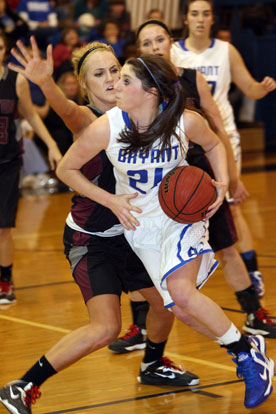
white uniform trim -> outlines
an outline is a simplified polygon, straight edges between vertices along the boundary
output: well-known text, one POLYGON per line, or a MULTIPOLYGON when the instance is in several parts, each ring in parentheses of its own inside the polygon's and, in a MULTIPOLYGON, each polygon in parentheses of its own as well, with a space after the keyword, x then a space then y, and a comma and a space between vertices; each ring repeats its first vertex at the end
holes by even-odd
POLYGON ((240 137, 234 119, 233 109, 229 101, 228 97, 231 81, 231 77, 229 53, 229 43, 218 39, 211 39, 211 45, 201 53, 196 53, 186 48, 185 40, 179 41, 174 43, 171 48, 171 57, 172 61, 176 66, 195 69, 201 72, 210 86, 211 92, 220 112, 224 125, 224 127, 229 137, 234 153, 235 159, 240 170, 241 157, 240 142, 240 137))
POLYGON ((70 211, 66 219, 66 223, 71 229, 84 233, 101 237, 112 237, 120 235, 124 233, 124 230, 122 225, 120 224, 116 224, 103 232, 90 232, 86 230, 85 230, 76 224, 72 216, 71 212, 70 211))
POLYGON ((106 151, 107 155, 114 167, 114 174, 117 182, 116 187, 116 194, 126 194, 138 192, 138 197, 130 201, 132 204, 142 209, 142 214, 132 212, 137 218, 140 224, 135 231, 125 231, 125 236, 134 251, 143 262, 153 282, 163 298, 165 307, 172 307, 174 303, 167 289, 166 279, 173 272, 198 256, 203 255, 202 261, 197 280, 197 285, 203 285, 210 275, 210 269, 214 270, 218 263, 214 259, 214 254, 208 242, 208 223, 204 220, 198 223, 186 225, 174 221, 165 215, 160 206, 158 199, 158 192, 159 184, 165 174, 175 167, 186 164, 185 158, 188 147, 188 142, 185 136, 183 116, 180 120, 178 131, 183 143, 184 153, 180 150, 180 145, 176 137, 172 137, 172 151, 165 150, 158 155, 159 139, 154 146, 147 154, 143 154, 139 151, 135 153, 126 155, 125 151, 126 145, 118 142, 119 134, 126 126, 124 121, 122 111, 116 107, 107 112, 110 125, 110 141, 106 151))

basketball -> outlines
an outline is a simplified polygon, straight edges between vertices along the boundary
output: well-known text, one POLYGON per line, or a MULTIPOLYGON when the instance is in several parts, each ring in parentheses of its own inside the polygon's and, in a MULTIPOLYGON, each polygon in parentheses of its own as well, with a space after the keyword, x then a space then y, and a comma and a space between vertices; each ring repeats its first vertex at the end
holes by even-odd
POLYGON ((215 202, 217 195, 215 187, 211 183, 212 178, 204 171, 198 167, 190 166, 181 166, 183 167, 178 167, 167 173, 160 183, 158 196, 161 207, 167 216, 178 222, 188 224, 198 222, 205 218, 209 206, 215 202))

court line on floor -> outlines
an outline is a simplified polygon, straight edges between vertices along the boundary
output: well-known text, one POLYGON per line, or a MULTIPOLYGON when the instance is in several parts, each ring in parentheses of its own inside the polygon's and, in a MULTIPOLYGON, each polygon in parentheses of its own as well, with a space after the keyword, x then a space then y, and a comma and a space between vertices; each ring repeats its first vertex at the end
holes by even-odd
MULTIPOLYGON (((31 321, 6 315, 0 314, 0 319, 3 319, 12 322, 19 323, 39 328, 46 329, 63 333, 68 333, 72 331, 67 329, 66 329, 45 324, 35 322, 31 321)), ((174 353, 166 352, 167 355, 172 357, 173 358, 177 358, 184 361, 192 362, 207 366, 209 366, 224 370, 235 372, 235 368, 227 366, 228 365, 219 364, 204 360, 190 357, 174 353)))
POLYGON ((214 398, 220 398, 224 396, 203 391, 206 389, 221 386, 229 385, 238 383, 243 381, 241 380, 230 381, 226 382, 218 383, 202 386, 191 387, 183 389, 183 388, 171 391, 162 392, 162 393, 153 394, 131 398, 124 399, 107 402, 105 403, 93 404, 85 406, 68 409, 61 410, 48 412, 42 414, 61 414, 80 411, 90 409, 126 403, 142 400, 155 398, 170 395, 183 393, 190 392, 197 393, 203 396, 214 398))
POLYGON ((44 324, 26 320, 19 318, 14 317, 1 314, 0 315, 0 319, 3 319, 12 322, 28 325, 34 327, 36 327, 46 329, 63 333, 68 333, 72 331, 67 329, 44 324))

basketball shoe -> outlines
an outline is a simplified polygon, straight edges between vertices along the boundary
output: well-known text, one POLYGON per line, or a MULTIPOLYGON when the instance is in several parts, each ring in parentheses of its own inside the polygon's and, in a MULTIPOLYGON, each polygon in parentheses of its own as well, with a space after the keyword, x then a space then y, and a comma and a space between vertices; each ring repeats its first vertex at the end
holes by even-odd
POLYGON ((184 370, 180 367, 175 366, 172 361, 165 357, 162 357, 161 359, 153 363, 147 367, 144 371, 140 371, 140 374, 137 378, 140 383, 148 385, 158 385, 181 386, 190 386, 199 384, 199 378, 195 375, 188 371, 184 370))
POLYGON ((116 339, 115 341, 108 345, 108 348, 118 354, 130 352, 134 350, 140 350, 145 348, 146 346, 146 330, 142 329, 140 329, 136 324, 135 326, 134 324, 129 327, 129 331, 123 336, 116 339))
POLYGON ((36 385, 35 387, 32 382, 28 382, 20 380, 16 380, 7 384, 2 388, 0 390, 0 400, 10 413, 15 414, 31 414, 31 405, 35 403, 36 399, 40 397, 41 393, 36 385))
POLYGON ((276 338, 276 323, 272 320, 269 318, 268 313, 265 309, 261 308, 259 308, 259 309, 247 315, 247 316, 243 329, 246 333, 253 335, 264 335, 265 337, 272 338, 276 338))
POLYGON ((247 336, 248 341, 252 347, 264 354, 266 354, 266 342, 263 336, 259 335, 255 335, 257 336, 247 336))
POLYGON ((252 346, 252 347, 249 353, 241 352, 233 359, 237 366, 237 374, 238 378, 243 378, 245 383, 245 393, 244 404, 246 408, 252 408, 256 407, 262 403, 271 395, 273 389, 272 382, 274 374, 274 362, 262 352, 259 351, 259 347, 265 349, 265 346, 260 337, 249 337, 248 339, 252 346))
POLYGON ((0 281, 0 304, 10 304, 16 301, 15 295, 14 292, 14 288, 12 282, 6 282, 0 281))
POLYGON ((249 274, 251 281, 255 288, 258 298, 263 298, 263 297, 265 293, 265 289, 262 274, 258 271, 251 271, 253 272, 249 272, 249 274))

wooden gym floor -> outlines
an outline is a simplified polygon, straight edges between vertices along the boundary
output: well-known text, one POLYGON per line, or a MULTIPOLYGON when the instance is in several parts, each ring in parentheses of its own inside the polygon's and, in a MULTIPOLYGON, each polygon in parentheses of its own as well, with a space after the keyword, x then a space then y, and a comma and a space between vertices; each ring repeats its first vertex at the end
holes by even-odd
MULTIPOLYGON (((236 377, 234 364, 229 355, 215 344, 176 321, 166 348, 166 355, 177 363, 200 376, 200 386, 190 388, 162 387, 141 385, 136 380, 143 351, 138 351, 122 355, 114 355, 107 347, 92 354, 45 382, 41 387, 42 395, 33 408, 33 414, 91 413, 96 414, 142 414, 146 413, 159 414, 202 413, 241 414, 248 412, 243 405, 244 383, 236 377)), ((13 232, 15 244, 14 277, 16 288, 17 303, 0 309, 0 384, 19 378, 31 365, 66 333, 88 322, 86 310, 77 286, 73 282, 68 264, 63 255, 62 233, 72 193, 45 195, 29 195, 21 198, 18 212, 17 227, 13 232)), ((244 155, 243 168, 243 180, 252 196, 243 207, 243 211, 252 231, 259 256, 259 266, 264 276, 267 293, 261 303, 272 315, 276 315, 276 248, 276 156, 244 155)), ((224 280, 223 273, 219 268, 204 288, 204 293, 213 298, 222 306, 236 325, 241 328, 245 319, 234 296, 224 280)), ((266 402, 253 411, 259 414, 275 414, 276 392, 266 402)), ((123 333, 132 322, 127 296, 123 294, 122 303, 123 333)), ((276 361, 276 339, 267 339, 268 354, 276 361)), ((6 412, 1 404, 0 413, 6 412)))

